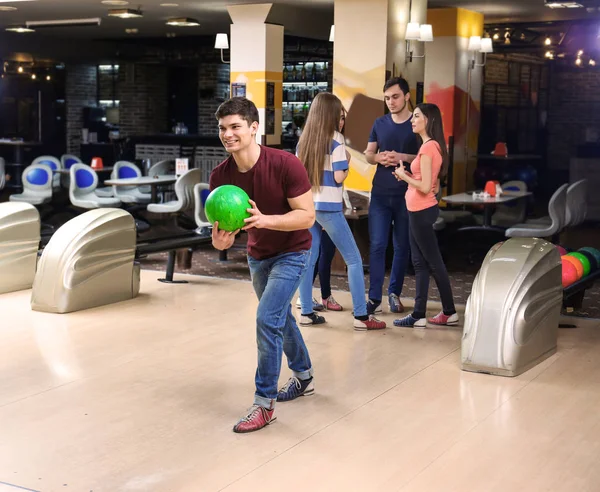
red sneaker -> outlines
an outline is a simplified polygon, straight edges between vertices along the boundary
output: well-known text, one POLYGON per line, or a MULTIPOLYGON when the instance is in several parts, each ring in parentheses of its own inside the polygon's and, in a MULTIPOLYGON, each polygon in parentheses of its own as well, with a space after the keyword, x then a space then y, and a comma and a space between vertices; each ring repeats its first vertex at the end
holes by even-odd
POLYGON ((277 418, 273 416, 274 412, 274 409, 267 409, 261 406, 254 404, 249 410, 246 416, 240 419, 233 428, 233 431, 237 433, 246 433, 256 431, 268 425, 277 418))
POLYGON ((334 296, 330 296, 330 297, 326 299, 322 299, 322 303, 326 310, 331 311, 343 311, 343 307, 332 297, 334 296))
POLYGON ((355 318, 354 321, 354 329, 358 331, 369 331, 385 329, 386 327, 386 323, 377 319, 374 315, 370 315, 368 320, 363 321, 355 318))
POLYGON ((453 326, 458 324, 459 318, 457 313, 450 315, 446 315, 442 312, 434 317, 427 319, 428 323, 435 325, 444 325, 453 326))

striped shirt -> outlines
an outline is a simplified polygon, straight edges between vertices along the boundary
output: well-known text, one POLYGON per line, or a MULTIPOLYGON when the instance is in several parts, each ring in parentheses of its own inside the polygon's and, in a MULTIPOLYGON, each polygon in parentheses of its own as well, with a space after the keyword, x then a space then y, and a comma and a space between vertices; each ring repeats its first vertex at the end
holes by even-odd
POLYGON ((320 211, 335 212, 343 210, 343 184, 335 182, 334 171, 345 171, 349 169, 349 164, 347 160, 343 134, 335 132, 332 143, 330 152, 325 158, 325 163, 321 186, 318 190, 313 187, 313 198, 316 210, 320 211))

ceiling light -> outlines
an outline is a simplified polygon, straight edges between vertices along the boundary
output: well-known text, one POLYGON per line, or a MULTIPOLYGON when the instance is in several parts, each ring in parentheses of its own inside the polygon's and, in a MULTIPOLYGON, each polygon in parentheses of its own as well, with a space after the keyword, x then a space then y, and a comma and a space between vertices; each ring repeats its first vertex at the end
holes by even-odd
POLYGON ((27 21, 26 24, 27 28, 36 27, 40 28, 51 27, 57 27, 66 26, 75 27, 98 26, 102 23, 100 18, 89 18, 87 19, 74 19, 58 20, 36 21, 27 21))
POLYGON ((197 20, 190 18, 172 18, 174 19, 169 19, 166 24, 171 26, 182 27, 190 27, 199 26, 200 24, 197 20))
POLYGON ((37 76, 36 78, 36 74, 32 74, 31 77, 32 80, 36 80, 37 76))
POLYGON ((143 17, 143 12, 139 9, 112 9, 108 11, 108 16, 117 17, 124 19, 135 18, 143 17))
POLYGON ((552 41, 550 37, 547 37, 545 40, 545 45, 548 46, 552 44, 552 41))
POLYGON ((577 58, 575 62, 575 64, 579 66, 579 64, 580 66, 582 62, 580 58, 577 58))
POLYGON ((51 76, 49 75, 47 75, 46 78, 47 81, 50 81, 51 80, 51 76))
POLYGON ((34 32, 36 31, 25 26, 11 26, 13 27, 8 27, 4 30, 8 31, 20 33, 27 33, 34 32))
POLYGON ((557 0, 545 0, 545 6, 553 9, 560 8, 582 8, 583 5, 579 3, 574 1, 562 0, 563 1, 557 0))
POLYGON ((583 50, 579 50, 578 53, 578 57, 582 56, 584 52, 583 50))
POLYGON ((22 66, 19 66, 18 68, 18 72, 21 73, 23 73, 23 69, 24 70, 22 66))
POLYGON ((125 0, 102 0, 101 3, 105 5, 118 6, 124 6, 129 4, 129 2, 125 0))
POLYGON ((18 9, 16 7, 8 6, 0 6, 0 11, 14 11, 18 9))
POLYGON ((549 59, 554 59, 554 53, 552 51, 548 51, 545 53, 545 57, 549 59))
POLYGON ((176 3, 163 3, 159 5, 162 7, 176 7, 180 6, 176 3))
POLYGON ((589 61, 589 65, 591 66, 595 66, 596 64, 595 60, 591 59, 589 61))

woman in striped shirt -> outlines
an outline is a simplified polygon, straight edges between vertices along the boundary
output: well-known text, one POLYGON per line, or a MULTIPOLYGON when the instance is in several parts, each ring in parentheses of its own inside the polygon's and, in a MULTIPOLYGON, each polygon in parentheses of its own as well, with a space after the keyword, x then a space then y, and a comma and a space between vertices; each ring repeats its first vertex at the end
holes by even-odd
POLYGON ((353 302, 354 326, 355 330, 373 330, 386 328, 385 323, 367 314, 363 268, 361 256, 343 212, 343 181, 347 178, 349 168, 343 136, 338 131, 340 120, 343 114, 343 108, 340 100, 332 93, 318 93, 311 106, 303 132, 298 143, 297 154, 306 167, 312 187, 316 213, 316 220, 310 231, 312 235, 311 263, 300 283, 301 316, 300 325, 321 324, 325 322, 324 318, 314 313, 312 299, 313 277, 314 268, 319 255, 322 229, 326 231, 344 259, 348 268, 348 279, 353 302))

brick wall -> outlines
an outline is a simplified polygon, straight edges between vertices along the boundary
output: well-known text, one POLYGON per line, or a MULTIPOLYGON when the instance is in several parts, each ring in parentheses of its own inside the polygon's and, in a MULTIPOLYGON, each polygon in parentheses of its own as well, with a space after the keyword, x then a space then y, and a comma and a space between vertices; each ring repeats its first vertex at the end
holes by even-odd
POLYGON ((66 120, 67 118, 66 143, 67 153, 71 153, 75 155, 80 155, 81 134, 81 130, 83 126, 83 108, 89 106, 96 106, 97 92, 97 73, 95 65, 73 65, 66 67, 66 120))
POLYGON ((167 67, 159 65, 147 65, 128 63, 120 63, 118 90, 120 101, 120 130, 121 136, 141 135, 150 135, 169 131, 167 119, 168 102, 167 85, 167 67))
POLYGON ((218 130, 214 114, 222 101, 229 97, 229 93, 230 65, 219 62, 202 63, 198 69, 198 86, 199 90, 198 105, 198 134, 202 136, 218 136, 218 130))
POLYGON ((575 156, 578 145, 585 143, 587 129, 600 129, 600 70, 583 68, 581 69, 555 70, 552 75, 551 98, 548 120, 548 152, 549 168, 554 169, 568 169, 570 158, 575 156))

